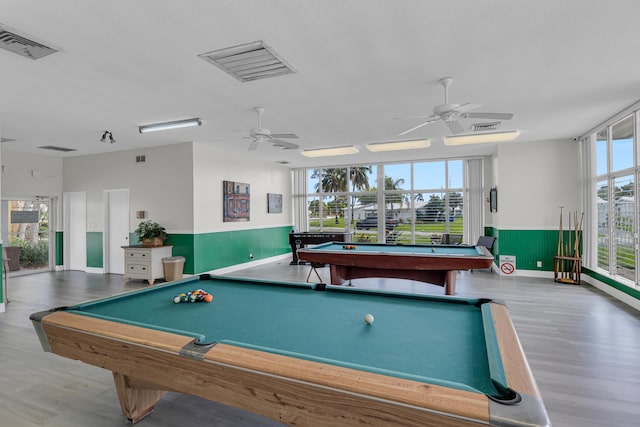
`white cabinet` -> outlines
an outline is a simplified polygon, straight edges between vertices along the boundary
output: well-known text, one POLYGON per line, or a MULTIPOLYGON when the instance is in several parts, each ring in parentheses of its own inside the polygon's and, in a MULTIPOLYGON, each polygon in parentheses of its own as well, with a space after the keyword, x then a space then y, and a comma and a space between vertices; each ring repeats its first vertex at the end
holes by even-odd
POLYGON ((162 260, 163 258, 172 256, 172 245, 155 247, 135 246, 124 246, 125 256, 125 273, 124 271, 125 282, 129 282, 130 279, 138 279, 147 280, 150 285, 153 285, 156 279, 164 277, 164 273, 162 260))

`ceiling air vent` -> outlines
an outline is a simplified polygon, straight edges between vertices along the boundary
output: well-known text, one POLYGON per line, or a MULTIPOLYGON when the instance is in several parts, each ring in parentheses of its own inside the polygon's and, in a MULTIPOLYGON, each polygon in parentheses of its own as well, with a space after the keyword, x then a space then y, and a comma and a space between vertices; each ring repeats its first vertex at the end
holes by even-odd
POLYGON ((4 49, 22 56, 35 60, 56 52, 57 50, 32 40, 23 35, 18 34, 15 30, 11 30, 7 27, 0 25, 0 48, 4 49))
POLYGON ((37 148, 55 151, 65 152, 78 151, 75 149, 63 147, 55 146, 48 145, 50 146, 41 146, 37 148))
POLYGON ((476 132, 481 131, 493 130, 497 129, 501 122, 492 122, 488 123, 480 123, 472 124, 471 126, 471 130, 476 132))
POLYGON ((273 77, 296 72, 293 68, 270 47, 262 41, 257 41, 250 43, 236 46, 229 48, 214 51, 198 55, 201 58, 213 64, 242 82, 246 82, 260 79, 273 77))

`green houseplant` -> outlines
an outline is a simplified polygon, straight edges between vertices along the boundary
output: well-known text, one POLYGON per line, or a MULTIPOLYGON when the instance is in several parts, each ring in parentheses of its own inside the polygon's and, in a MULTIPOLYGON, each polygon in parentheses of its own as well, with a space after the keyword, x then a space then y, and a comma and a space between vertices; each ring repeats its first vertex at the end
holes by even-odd
POLYGON ((166 233, 165 228, 156 222, 149 220, 140 223, 136 229, 135 233, 143 246, 162 246, 167 237, 166 233))

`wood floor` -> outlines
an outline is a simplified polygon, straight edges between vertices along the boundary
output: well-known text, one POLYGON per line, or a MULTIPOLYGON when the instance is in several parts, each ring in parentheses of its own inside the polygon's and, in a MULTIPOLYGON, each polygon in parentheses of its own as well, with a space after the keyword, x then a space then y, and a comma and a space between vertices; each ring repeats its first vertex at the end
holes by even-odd
MULTIPOLYGON (((639 426, 640 416, 640 313, 588 285, 560 285, 547 278, 501 277, 484 271, 458 273, 457 294, 463 296, 490 296, 506 302, 542 394, 553 425, 559 427, 639 426)), ((80 426, 95 427, 124 425, 110 372, 51 354, 43 352, 28 316, 42 310, 144 287, 145 282, 135 281, 125 284, 122 276, 89 274, 78 272, 59 272, 9 278, 9 302, 4 313, 0 313, 0 427, 57 427, 80 426)), ((190 396, 170 393, 161 400, 153 413, 138 424, 142 427, 239 426, 277 426, 281 424, 256 415, 190 396)), ((228 275, 291 281, 306 281, 308 266, 289 266, 287 260, 237 271, 228 275)), ((356 286, 413 292, 442 294, 443 288, 416 282, 382 279, 360 279, 352 281, 356 286)), ((328 268, 317 270, 328 282, 328 268)))

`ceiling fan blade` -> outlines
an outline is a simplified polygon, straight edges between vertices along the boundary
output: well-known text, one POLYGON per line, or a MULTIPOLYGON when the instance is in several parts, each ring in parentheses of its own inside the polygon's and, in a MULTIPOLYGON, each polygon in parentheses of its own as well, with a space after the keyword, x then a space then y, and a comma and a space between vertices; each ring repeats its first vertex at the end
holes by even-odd
POLYGON ((414 131, 424 126, 437 121, 441 119, 437 118, 436 119, 432 119, 422 123, 418 125, 399 134, 399 136, 402 136, 414 131))
POLYGON ((277 134, 273 134, 272 132, 271 137, 276 138, 295 139, 299 139, 299 137, 295 134, 289 133, 277 134))
POLYGON ((259 144, 260 141, 258 139, 254 139, 250 144, 248 148, 248 151, 252 151, 256 149, 259 144))
POLYGON ((271 142, 276 146, 281 147, 286 150, 291 149, 296 149, 300 147, 296 144, 295 144, 277 139, 275 139, 271 142))
POLYGON ((464 129, 457 120, 451 120, 449 121, 445 121, 445 123, 452 133, 456 134, 463 133, 464 129))
POLYGON ((469 118, 488 119, 505 120, 509 120, 513 117, 513 113, 485 113, 477 112, 475 113, 466 113, 462 114, 462 118, 469 118))
POLYGON ((465 113, 472 110, 482 107, 482 105, 478 104, 465 103, 451 110, 452 112, 456 112, 459 114, 465 113))
POLYGON ((410 116, 394 117, 393 120, 401 120, 408 119, 423 118, 436 117, 433 115, 420 115, 418 116, 410 116))

